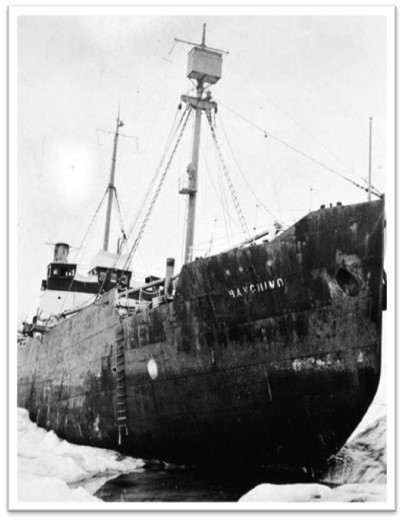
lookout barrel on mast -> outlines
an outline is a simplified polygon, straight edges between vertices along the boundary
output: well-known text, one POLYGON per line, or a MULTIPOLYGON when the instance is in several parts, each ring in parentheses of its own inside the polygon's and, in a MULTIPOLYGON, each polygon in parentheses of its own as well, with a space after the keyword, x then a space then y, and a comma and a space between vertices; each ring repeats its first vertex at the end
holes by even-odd
POLYGON ((196 212, 196 197, 198 181, 199 154, 201 131, 201 115, 202 111, 210 112, 212 110, 217 110, 217 106, 215 102, 211 101, 211 97, 208 91, 204 97, 205 86, 214 84, 221 78, 222 56, 222 52, 210 48, 205 45, 205 34, 206 24, 204 24, 202 42, 201 44, 194 44, 180 40, 175 40, 194 45, 188 56, 187 77, 196 81, 196 96, 181 95, 181 99, 194 109, 195 113, 195 119, 192 152, 192 162, 187 166, 188 181, 186 186, 180 188, 180 193, 188 196, 187 223, 185 243, 184 264, 191 261, 193 257, 193 250, 196 212))

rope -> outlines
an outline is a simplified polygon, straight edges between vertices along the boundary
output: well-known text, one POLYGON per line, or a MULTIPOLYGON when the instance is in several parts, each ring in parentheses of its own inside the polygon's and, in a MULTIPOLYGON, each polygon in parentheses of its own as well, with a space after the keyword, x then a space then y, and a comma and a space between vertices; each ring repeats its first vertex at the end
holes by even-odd
POLYGON ((175 116, 173 121, 161 159, 157 168, 149 185, 145 195, 139 208, 129 228, 128 235, 128 240, 132 234, 137 223, 146 205, 146 203, 151 193, 161 168, 165 160, 166 156, 174 138, 180 127, 186 113, 186 111, 184 111, 174 131, 174 129, 178 114, 178 110, 176 110, 175 116))
POLYGON ((74 258, 74 261, 76 261, 78 254, 87 238, 89 234, 97 216, 108 192, 109 188, 110 187, 107 187, 96 210, 93 217, 81 242, 77 250, 77 252, 74 258))
POLYGON ((207 118, 211 132, 213 140, 215 144, 219 157, 225 177, 227 182, 239 220, 242 229, 245 235, 249 237, 249 233, 245 218, 240 205, 233 185, 222 154, 219 146, 216 134, 211 116, 206 113, 207 118))
MULTIPOLYGON (((106 196, 108 192, 108 187, 107 187, 96 210, 90 223, 77 250, 77 252, 73 260, 74 263, 78 264, 78 255, 82 248, 89 234, 97 216, 100 210, 106 196)), ((74 281, 74 277, 70 283, 65 296, 60 306, 59 311, 59 315, 63 309, 66 302, 67 297, 71 290, 74 281)))
POLYGON ((124 270, 129 265, 138 246, 148 222, 157 200, 171 164, 183 134, 191 112, 191 107, 189 107, 186 112, 187 112, 185 119, 178 137, 166 166, 149 207, 133 245, 129 253, 128 259, 125 263, 124 270))
POLYGON ((117 206, 120 223, 121 232, 122 232, 124 240, 126 237, 126 235, 124 229, 123 213, 121 209, 120 201, 119 200, 117 191, 115 187, 114 186, 114 191, 115 199, 117 206))
MULTIPOLYGON (((98 299, 102 293, 105 284, 111 271, 115 269, 121 257, 123 251, 123 247, 129 240, 144 208, 160 171, 161 165, 162 165, 172 140, 186 115, 186 120, 182 129, 181 132, 183 132, 190 113, 190 108, 188 111, 184 111, 179 121, 175 130, 173 131, 177 117, 177 110, 176 112, 173 123, 171 127, 168 140, 162 157, 148 188, 141 205, 131 225, 127 236, 124 236, 120 250, 120 252, 116 254, 113 265, 107 270, 105 278, 97 294, 98 299)), ((122 270, 126 270, 132 259, 134 251, 134 247, 132 247, 127 259, 122 269, 122 270)), ((148 212, 144 221, 148 222, 149 212, 148 212)), ((136 239, 138 244, 140 238, 138 241, 139 234, 136 239)), ((143 233, 145 225, 141 231, 142 235, 143 233)), ((161 187, 159 184, 158 191, 161 187)), ((173 160, 171 156, 170 161, 173 160)), ((152 202, 153 206, 154 206, 153 200, 152 202)), ((176 148, 178 145, 177 141, 176 148)), ((166 172, 163 175, 165 176, 166 172)))
MULTIPOLYGON (((254 89, 259 93, 270 103, 278 110, 288 118, 296 125, 314 141, 335 158, 340 164, 344 166, 348 169, 357 177, 366 183, 367 183, 367 179, 355 172, 354 168, 341 158, 333 151, 329 148, 323 143, 298 121, 289 114, 266 94, 266 93, 249 80, 250 79, 244 74, 229 60, 230 66, 254 89)), ((371 188, 377 190, 372 184, 371 188)))
MULTIPOLYGON (((140 217, 157 178, 172 141, 180 126, 186 112, 184 111, 177 125, 176 124, 178 117, 178 110, 177 108, 170 130, 162 157, 150 183, 140 206, 128 230, 128 234, 124 234, 123 240, 121 245, 120 252, 116 254, 113 265, 107 271, 105 279, 99 290, 98 296, 101 294, 108 276, 111 271, 116 268, 116 266, 120 259, 125 245, 129 240, 140 217)), ((125 263, 124 270, 126 267, 125 263)))
POLYGON ((232 223, 239 229, 241 228, 238 223, 234 220, 227 207, 225 203, 225 198, 222 194, 222 186, 220 182, 220 177, 219 180, 219 192, 215 184, 215 182, 210 170, 210 169, 206 158, 202 150, 202 156, 205 164, 205 168, 209 176, 211 183, 211 185, 221 206, 222 206, 225 225, 227 231, 226 213, 232 223))
MULTIPOLYGON (((355 181, 332 168, 317 160, 311 156, 290 144, 282 140, 274 135, 268 131, 260 127, 256 124, 245 117, 239 114, 235 111, 222 103, 225 108, 249 124, 254 127, 265 135, 265 137, 270 137, 281 144, 290 149, 309 160, 343 179, 352 184, 358 188, 367 192, 369 191, 368 188, 361 185, 355 181)), ((378 197, 382 197, 382 193, 377 190, 374 187, 370 189, 372 194, 378 197)))
POLYGON ((225 137, 234 160, 242 176, 244 181, 251 192, 255 198, 258 202, 269 215, 275 220, 279 222, 284 225, 283 221, 277 217, 266 207, 262 201, 257 195, 251 186, 240 165, 231 146, 231 144, 223 124, 220 116, 219 120, 225 137))

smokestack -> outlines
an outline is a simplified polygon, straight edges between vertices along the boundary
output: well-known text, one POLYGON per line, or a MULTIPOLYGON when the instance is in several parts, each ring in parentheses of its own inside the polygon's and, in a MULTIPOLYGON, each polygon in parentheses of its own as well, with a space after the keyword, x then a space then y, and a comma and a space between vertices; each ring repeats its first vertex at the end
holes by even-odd
POLYGON ((54 262, 67 263, 68 263, 69 247, 69 245, 65 243, 57 243, 55 244, 54 253, 54 262))
POLYGON ((172 295, 172 285, 171 280, 174 273, 175 258, 167 258, 166 263, 166 270, 164 286, 164 294, 166 298, 170 298, 172 295))

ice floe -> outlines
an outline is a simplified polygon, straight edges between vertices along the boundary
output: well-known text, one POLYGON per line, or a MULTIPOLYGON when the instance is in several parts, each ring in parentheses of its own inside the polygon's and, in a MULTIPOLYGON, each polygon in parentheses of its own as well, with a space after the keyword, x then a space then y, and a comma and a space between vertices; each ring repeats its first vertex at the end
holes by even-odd
POLYGON ((18 501, 100 501, 91 494, 95 491, 90 481, 96 478, 97 488, 105 481, 116 475, 127 472, 140 471, 144 464, 142 460, 124 456, 114 451, 91 447, 75 445, 61 439, 52 431, 46 431, 29 420, 28 412, 24 409, 18 408, 18 437, 17 441, 18 455, 18 501), (84 485, 88 481, 90 486, 84 485))

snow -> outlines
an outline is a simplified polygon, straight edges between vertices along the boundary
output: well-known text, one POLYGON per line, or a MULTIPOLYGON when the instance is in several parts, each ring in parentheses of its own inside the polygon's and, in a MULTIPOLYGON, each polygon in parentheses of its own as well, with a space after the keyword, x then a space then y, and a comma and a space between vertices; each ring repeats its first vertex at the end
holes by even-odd
POLYGON ((323 478, 326 482, 335 484, 352 483, 362 483, 387 484, 387 466, 386 433, 387 423, 386 416, 382 416, 367 427, 354 438, 347 442, 336 457, 323 478))
POLYGON ((315 484, 292 484, 285 485, 263 484, 259 485, 240 498, 239 502, 266 502, 270 503, 279 502, 284 503, 293 502, 375 502, 386 501, 386 489, 385 485, 365 483, 357 483, 343 485, 335 488, 331 488, 325 485, 315 484))
POLYGON ((266 484, 262 484, 257 486, 240 498, 238 502, 255 502, 259 501, 278 502, 296 502, 317 501, 323 497, 329 490, 328 486, 317 484, 290 484, 284 485, 266 484))
POLYGON ((122 456, 117 452, 92 447, 75 445, 61 439, 53 432, 42 429, 30 421, 27 410, 18 408, 18 501, 62 501, 66 502, 89 501, 101 501, 91 495, 98 488, 107 480, 119 474, 126 472, 141 471, 144 464, 142 460, 122 456))
POLYGON ((33 474, 19 471, 18 476, 18 497, 19 501, 40 502, 54 501, 67 502, 77 502, 88 501, 99 502, 100 500, 91 495, 81 487, 73 490, 69 488, 63 479, 47 477, 39 477, 33 474))

